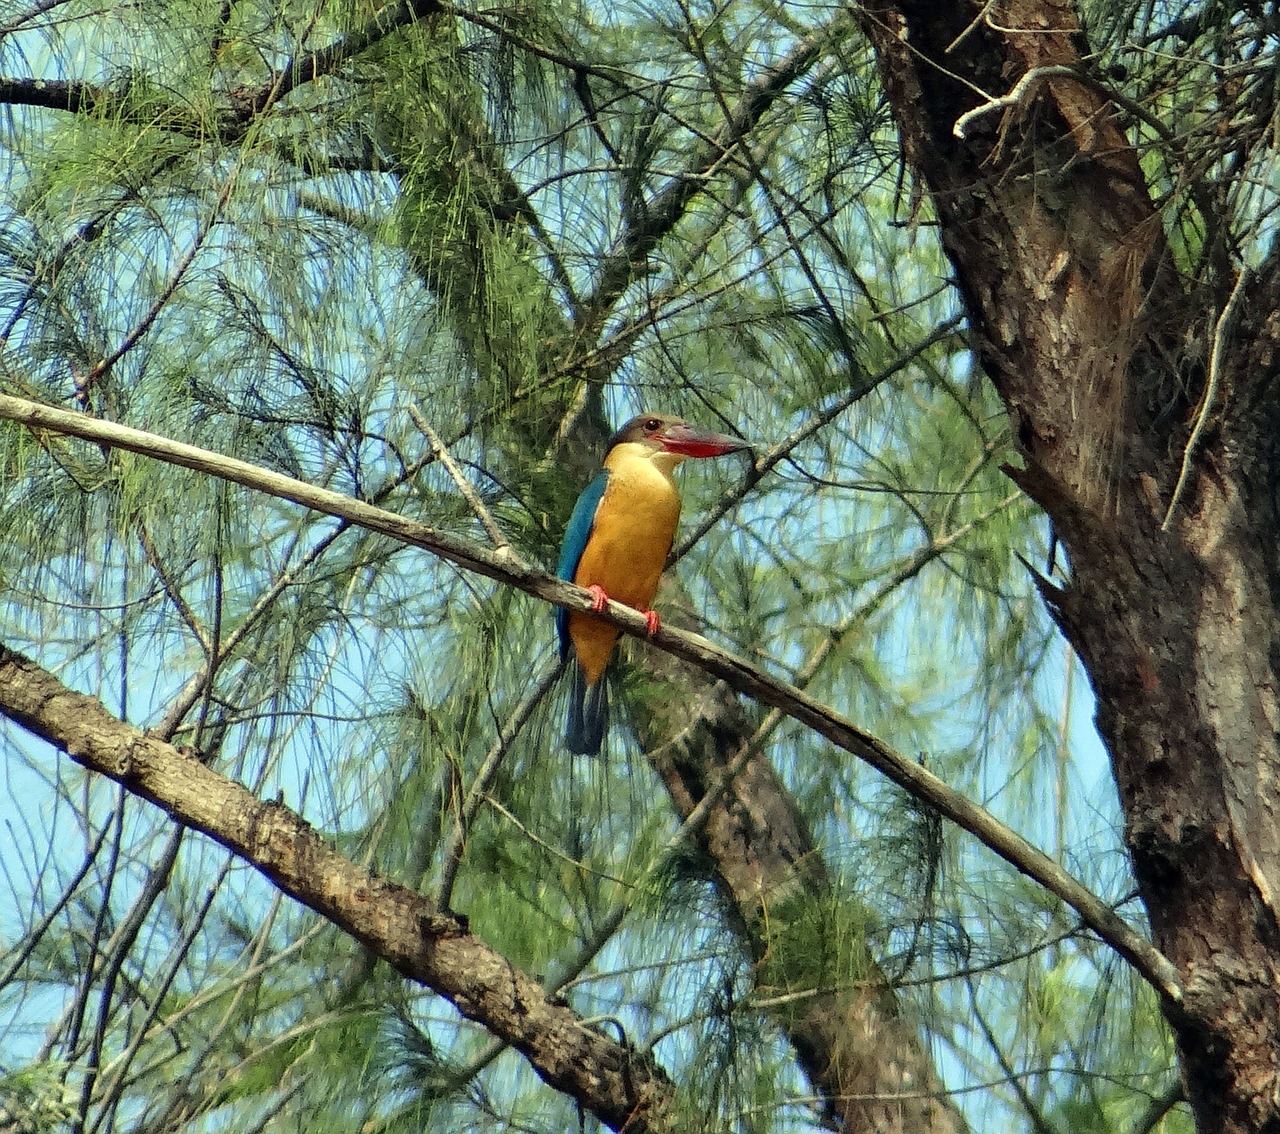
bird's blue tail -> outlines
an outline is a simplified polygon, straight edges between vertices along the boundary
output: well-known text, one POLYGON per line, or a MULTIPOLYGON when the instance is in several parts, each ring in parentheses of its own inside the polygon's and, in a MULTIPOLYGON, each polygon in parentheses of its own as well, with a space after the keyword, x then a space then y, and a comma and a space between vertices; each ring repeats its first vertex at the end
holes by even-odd
POLYGON ((573 683, 571 689, 565 739, 565 746, 571 753, 598 756, 608 725, 608 701, 606 680, 603 676, 593 685, 588 685, 582 667, 573 663, 573 683))

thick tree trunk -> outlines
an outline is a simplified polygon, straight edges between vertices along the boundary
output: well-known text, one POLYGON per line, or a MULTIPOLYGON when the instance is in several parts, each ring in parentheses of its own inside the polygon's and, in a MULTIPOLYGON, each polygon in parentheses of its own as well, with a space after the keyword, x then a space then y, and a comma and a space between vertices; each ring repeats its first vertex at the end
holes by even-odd
POLYGON ((1180 968, 1186 1000, 1166 1008, 1180 1051, 1187 1094, 1201 1131, 1280 1130, 1280 717, 1276 676, 1278 569, 1274 480, 1277 278, 1272 264, 1242 288, 1228 269, 1196 288, 1176 278, 1137 158, 1089 64, 1074 10, 1062 0, 964 4, 875 4, 863 16, 902 135, 905 155, 930 192, 974 325, 977 348, 1008 409, 1025 467, 1010 473, 1050 514, 1070 558, 1071 584, 1044 592, 1091 675, 1126 819, 1126 837, 1157 945, 1180 968), (1177 488, 1196 420, 1203 418, 1183 491, 1177 488), (978 92, 1015 98, 956 123, 985 102, 978 92))

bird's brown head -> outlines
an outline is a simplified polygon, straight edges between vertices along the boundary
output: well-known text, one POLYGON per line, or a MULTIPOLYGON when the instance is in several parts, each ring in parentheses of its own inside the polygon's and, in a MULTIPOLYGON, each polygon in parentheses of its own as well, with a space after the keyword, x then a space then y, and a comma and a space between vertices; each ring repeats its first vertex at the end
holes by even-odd
POLYGON ((749 444, 741 439, 701 428, 673 415, 654 413, 646 413, 635 416, 619 429, 610 442, 610 450, 621 444, 638 444, 657 452, 672 454, 680 459, 714 457, 749 448, 749 444))

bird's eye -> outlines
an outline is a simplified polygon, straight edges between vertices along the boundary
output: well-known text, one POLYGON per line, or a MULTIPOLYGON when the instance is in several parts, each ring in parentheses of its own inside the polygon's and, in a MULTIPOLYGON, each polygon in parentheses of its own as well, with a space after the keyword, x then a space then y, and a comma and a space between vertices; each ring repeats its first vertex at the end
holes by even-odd
POLYGON ((661 427, 661 421, 656 418, 650 418, 644 422, 644 430, 650 433, 657 432, 661 427))

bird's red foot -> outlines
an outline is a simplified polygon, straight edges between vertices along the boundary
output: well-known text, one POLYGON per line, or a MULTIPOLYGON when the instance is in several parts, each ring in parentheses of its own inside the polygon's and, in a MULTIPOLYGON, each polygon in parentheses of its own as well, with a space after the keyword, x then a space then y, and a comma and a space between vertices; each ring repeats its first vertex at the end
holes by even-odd
POLYGON ((592 584, 586 588, 593 596, 593 600, 591 609, 596 612, 602 612, 604 609, 609 597, 604 588, 596 584, 592 584))
POLYGON ((648 635, 652 636, 656 634, 660 625, 660 618, 656 611, 651 610, 647 610, 642 612, 645 618, 646 628, 648 635))

